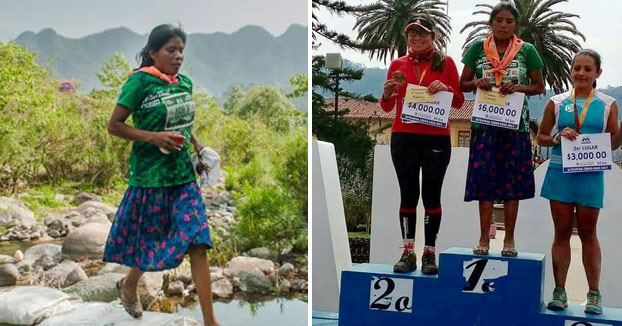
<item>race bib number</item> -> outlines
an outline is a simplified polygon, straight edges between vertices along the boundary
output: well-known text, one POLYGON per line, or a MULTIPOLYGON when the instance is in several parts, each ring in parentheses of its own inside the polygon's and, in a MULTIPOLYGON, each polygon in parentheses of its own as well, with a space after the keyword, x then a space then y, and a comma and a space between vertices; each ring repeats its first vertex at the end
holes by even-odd
POLYGON ((415 85, 408 84, 407 94, 403 102, 401 118, 403 123, 419 123, 443 128, 447 127, 453 97, 453 93, 444 91, 439 92, 433 95, 427 94, 427 88, 415 85), (426 95, 431 98, 425 98, 426 95))
POLYGON ((412 304, 413 280, 409 279, 382 277, 372 276, 371 282, 370 299, 370 304, 369 309, 371 310, 392 311, 397 312, 412 313, 412 304))
POLYGON ((523 109, 524 93, 517 92, 505 95, 505 101, 504 105, 500 105, 487 103, 499 98, 499 96, 492 94, 482 94, 482 92, 487 92, 478 88, 476 94, 476 99, 474 105, 471 121, 487 125, 504 128, 516 130, 519 128, 523 109))
POLYGON ((179 93, 162 98, 162 102, 165 104, 167 111, 165 130, 175 130, 192 125, 195 113, 195 104, 192 99, 192 96, 188 93, 179 93))
POLYGON ((609 133, 600 133, 598 134, 586 134, 580 135, 573 141, 562 136, 561 140, 562 159, 563 173, 569 173, 586 172, 608 170, 612 170, 612 160, 611 141, 609 133))

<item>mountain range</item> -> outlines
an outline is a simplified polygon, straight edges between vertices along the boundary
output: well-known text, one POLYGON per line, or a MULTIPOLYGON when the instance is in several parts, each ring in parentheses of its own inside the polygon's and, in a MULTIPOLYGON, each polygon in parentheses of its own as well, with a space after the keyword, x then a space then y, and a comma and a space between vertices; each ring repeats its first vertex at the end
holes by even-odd
MULTIPOLYGON (((296 74, 307 74, 308 58, 307 54, 308 42, 307 26, 293 24, 284 33, 275 37, 262 27, 256 26, 245 26, 233 33, 227 34, 219 32, 207 34, 195 33, 187 35, 185 57, 182 73, 186 74, 199 86, 217 97, 222 96, 232 84, 239 84, 242 89, 261 84, 271 84, 285 90, 290 87, 289 78, 296 74)), ((75 39, 63 37, 50 28, 35 33, 30 31, 22 33, 14 40, 16 44, 24 45, 29 51, 37 53, 36 61, 50 68, 56 78, 65 79, 76 79, 80 81, 79 91, 86 91, 101 86, 96 76, 101 67, 114 52, 123 53, 133 67, 137 66, 136 56, 147 41, 148 35, 138 34, 124 27, 120 27, 75 39)))

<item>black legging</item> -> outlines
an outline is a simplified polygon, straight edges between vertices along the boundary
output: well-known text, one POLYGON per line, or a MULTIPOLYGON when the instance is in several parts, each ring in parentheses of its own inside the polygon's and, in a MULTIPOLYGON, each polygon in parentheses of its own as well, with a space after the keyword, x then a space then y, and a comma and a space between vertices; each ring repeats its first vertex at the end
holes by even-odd
POLYGON ((420 194, 419 179, 420 169, 423 173, 421 193, 425 210, 425 246, 435 246, 436 239, 440 226, 442 212, 441 205, 441 190, 444 177, 451 155, 451 145, 450 136, 427 135, 397 132, 392 134, 391 141, 391 156, 398 177, 401 198, 400 209, 400 227, 403 239, 414 239, 416 227, 416 209, 420 194))

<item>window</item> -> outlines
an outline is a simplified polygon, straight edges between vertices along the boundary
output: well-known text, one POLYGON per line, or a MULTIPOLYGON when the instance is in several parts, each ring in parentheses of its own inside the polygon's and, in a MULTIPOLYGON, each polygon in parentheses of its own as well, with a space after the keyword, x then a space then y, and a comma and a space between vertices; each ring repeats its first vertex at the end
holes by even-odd
POLYGON ((470 131, 459 131, 458 134, 458 146, 461 147, 469 147, 470 141, 470 131))

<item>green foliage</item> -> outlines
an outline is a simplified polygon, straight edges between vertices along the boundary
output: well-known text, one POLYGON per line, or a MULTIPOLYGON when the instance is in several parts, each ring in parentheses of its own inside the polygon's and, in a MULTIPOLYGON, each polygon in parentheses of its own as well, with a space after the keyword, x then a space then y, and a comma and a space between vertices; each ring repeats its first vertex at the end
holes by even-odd
POLYGON ((239 215, 239 220, 236 229, 242 248, 247 249, 262 246, 268 246, 276 249, 280 249, 288 245, 292 245, 294 240, 298 237, 301 229, 304 229, 305 222, 298 212, 287 194, 279 186, 253 187, 248 185, 243 188, 243 194, 237 193, 236 198, 237 212, 239 215))
POLYGON ((230 86, 227 92, 227 99, 223 105, 223 112, 228 115, 233 115, 237 110, 241 102, 244 97, 244 93, 239 85, 235 84, 230 86))
POLYGON ((96 74, 99 81, 105 86, 111 89, 119 89, 123 84, 127 78, 132 69, 130 64, 122 53, 118 52, 114 52, 102 66, 100 71, 96 74))
MULTIPOLYGON (((36 65, 31 55, 23 48, 10 44, 0 44, 0 60, 7 63, 0 66, 0 82, 8 87, 0 88, 0 100, 4 115, 0 116, 0 189, 1 195, 9 195, 26 189, 29 196, 25 200, 36 212, 68 205, 56 198, 56 193, 74 194, 84 190, 103 194, 104 201, 118 205, 127 182, 128 164, 131 142, 108 134, 106 127, 129 66, 121 55, 112 56, 97 76, 109 89, 95 90, 88 94, 57 91, 56 82, 50 79, 46 70, 36 65)), ((284 94, 269 85, 250 89, 246 94, 234 90, 227 101, 232 114, 225 114, 210 95, 198 90, 193 95, 196 104, 195 133, 200 140, 220 153, 222 166, 227 173, 227 188, 233 192, 236 202, 239 227, 226 239, 214 231, 214 242, 220 249, 210 257, 218 264, 223 264, 238 252, 238 242, 243 249, 252 246, 271 246, 277 248, 296 243, 302 247, 302 238, 307 228, 307 162, 306 121, 284 94)))
POLYGON ((372 174, 372 161, 370 155, 363 170, 354 165, 354 162, 345 156, 338 156, 337 158, 340 182, 344 207, 344 212, 346 219, 346 226, 348 230, 356 230, 358 225, 365 225, 369 227, 371 222, 372 174))
POLYGON ((302 115, 296 110, 292 103, 273 86, 258 86, 250 89, 246 94, 235 114, 242 118, 256 118, 267 126, 276 131, 282 133, 289 132, 297 117, 302 115))
POLYGON ((294 87, 294 91, 286 95, 289 98, 295 98, 304 96, 308 91, 308 76, 304 74, 299 74, 294 76, 289 79, 291 85, 294 87))

